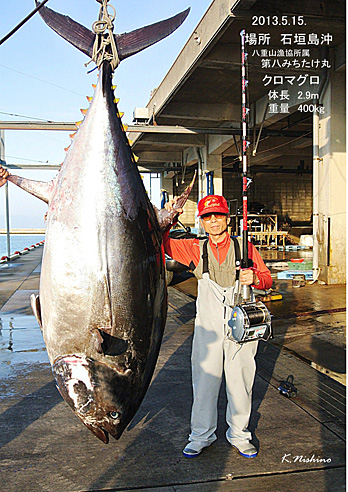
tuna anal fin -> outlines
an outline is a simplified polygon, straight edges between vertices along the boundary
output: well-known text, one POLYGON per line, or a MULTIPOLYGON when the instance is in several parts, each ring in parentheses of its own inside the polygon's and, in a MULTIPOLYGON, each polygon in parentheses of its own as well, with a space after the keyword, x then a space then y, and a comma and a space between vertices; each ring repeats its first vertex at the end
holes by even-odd
POLYGON ((42 332, 42 326, 41 311, 41 307, 40 302, 39 295, 32 294, 30 297, 30 301, 33 312, 40 327, 40 328, 42 332))

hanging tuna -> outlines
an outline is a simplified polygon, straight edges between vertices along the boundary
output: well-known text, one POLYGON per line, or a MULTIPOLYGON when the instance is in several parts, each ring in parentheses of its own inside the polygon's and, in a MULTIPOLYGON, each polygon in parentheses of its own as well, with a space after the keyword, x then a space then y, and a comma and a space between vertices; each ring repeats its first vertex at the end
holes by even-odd
MULTIPOLYGON (((82 422, 103 442, 108 443, 110 434, 118 439, 137 411, 150 383, 157 360, 166 318, 167 304, 164 255, 161 245, 163 232, 169 228, 177 216, 177 211, 157 213, 148 198, 121 120, 112 86, 112 74, 119 62, 151 45, 173 32, 185 20, 189 10, 167 20, 121 35, 112 35, 115 54, 111 45, 104 50, 104 56, 100 58, 102 50, 95 45, 96 34, 67 17, 42 6, 39 14, 51 28, 83 52, 96 60, 99 68, 99 76, 93 99, 82 123, 79 127, 60 171, 55 179, 49 183, 37 182, 10 175, 7 179, 48 203, 47 226, 40 282, 39 297, 32 296, 32 306, 41 328, 57 386, 62 396, 82 422)), ((175 205, 179 209, 186 201, 193 182, 175 205)), ((101 10, 109 8, 104 0, 101 10)), ((7 174, 2 169, 0 176, 7 174)))

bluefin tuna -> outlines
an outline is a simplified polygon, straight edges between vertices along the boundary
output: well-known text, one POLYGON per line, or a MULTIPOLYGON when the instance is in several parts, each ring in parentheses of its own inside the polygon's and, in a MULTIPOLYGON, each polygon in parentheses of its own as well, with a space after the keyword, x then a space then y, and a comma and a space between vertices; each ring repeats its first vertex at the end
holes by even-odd
MULTIPOLYGON (((149 201, 121 120, 112 86, 113 68, 107 59, 100 65, 98 81, 91 104, 74 138, 60 171, 54 180, 48 183, 38 182, 10 175, 7 179, 48 203, 47 225, 41 272, 39 296, 32 296, 32 307, 42 331, 58 390, 80 420, 104 443, 109 443, 109 434, 118 439, 137 411, 150 383, 157 360, 166 319, 167 296, 162 235, 171 225, 178 214, 177 210, 158 212, 149 201)), ((134 54, 169 34, 181 24, 187 15, 187 10, 177 16, 133 32, 115 36, 120 61, 134 54)), ((68 18, 45 7, 40 12, 47 24, 90 57, 94 33, 68 18)), ((176 204, 176 209, 183 206, 193 185, 193 181, 176 204)))

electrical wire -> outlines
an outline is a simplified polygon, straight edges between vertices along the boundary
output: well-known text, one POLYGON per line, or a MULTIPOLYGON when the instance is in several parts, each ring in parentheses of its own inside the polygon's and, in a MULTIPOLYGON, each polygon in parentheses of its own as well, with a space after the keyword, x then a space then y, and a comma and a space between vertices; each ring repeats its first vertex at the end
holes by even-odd
MULTIPOLYGON (((32 162, 47 164, 55 165, 55 166, 60 164, 49 162, 48 160, 46 161, 37 160, 25 158, 18 157, 12 156, 5 156, 8 158, 25 161, 32 162)), ((10 165, 11 165, 11 163, 7 163, 10 165)))
POLYGON ((71 93, 84 97, 84 94, 79 93, 75 91, 70 90, 63 87, 47 81, 30 75, 25 73, 0 64, 0 67, 5 68, 16 73, 26 76, 33 79, 47 84, 58 88, 71 93))
POLYGON ((1 45, 8 39, 33 16, 37 11, 41 9, 41 7, 48 2, 48 0, 44 0, 39 4, 38 4, 36 8, 29 14, 14 28, 6 35, 0 40, 0 45, 1 45))
POLYGON ((36 117, 32 117, 16 114, 5 112, 0 111, 0 114, 8 115, 9 116, 25 118, 31 120, 36 120, 45 122, 52 123, 52 121, 45 119, 38 118, 36 117))
MULTIPOLYGON (((31 120, 36 120, 45 122, 50 123, 54 123, 50 120, 47 120, 35 117, 32 117, 21 115, 11 113, 3 112, 0 111, 0 114, 9 115, 9 116, 25 118, 31 120)), ((39 131, 36 133, 38 133, 44 137, 45 138, 64 144, 66 143, 65 141, 51 137, 47 135, 47 132, 43 132, 39 131)))
MULTIPOLYGON (((294 139, 283 143, 273 147, 272 148, 257 152, 256 156, 257 155, 258 155, 272 151, 284 146, 288 145, 307 136, 308 135, 312 134, 312 131, 310 131, 306 133, 305 134, 295 138, 294 139)), ((231 165, 240 160, 237 158, 236 157, 234 161, 222 166, 222 167, 226 167, 231 165)))
POLYGON ((256 156, 264 153, 269 152, 284 146, 290 144, 307 136, 308 135, 312 134, 312 131, 310 131, 306 133, 305 134, 295 138, 282 144, 279 144, 279 145, 272 148, 257 152, 256 156))

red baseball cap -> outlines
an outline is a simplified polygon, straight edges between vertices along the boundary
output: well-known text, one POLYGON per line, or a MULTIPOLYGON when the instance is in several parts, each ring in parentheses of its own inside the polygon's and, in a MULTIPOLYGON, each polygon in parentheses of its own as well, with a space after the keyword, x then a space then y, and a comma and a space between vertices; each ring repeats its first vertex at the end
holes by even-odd
POLYGON ((216 212, 217 213, 229 214, 229 210, 228 205, 226 200, 223 196, 215 195, 208 195, 200 200, 198 203, 198 216, 201 216, 207 214, 216 212))

